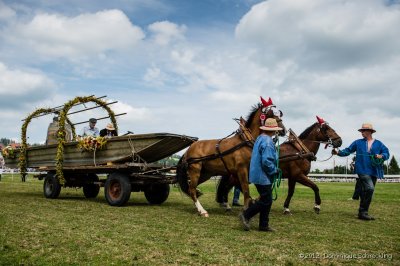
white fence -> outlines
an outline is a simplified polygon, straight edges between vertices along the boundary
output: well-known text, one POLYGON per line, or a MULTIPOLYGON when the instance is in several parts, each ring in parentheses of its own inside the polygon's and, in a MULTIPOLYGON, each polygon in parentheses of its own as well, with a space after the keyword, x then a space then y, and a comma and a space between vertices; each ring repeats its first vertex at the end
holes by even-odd
MULTIPOLYGON (((355 182, 355 180, 357 176, 356 174, 309 174, 308 176, 311 180, 319 182, 355 182)), ((384 175, 384 179, 378 179, 377 182, 388 183, 400 183, 400 175, 384 175)))

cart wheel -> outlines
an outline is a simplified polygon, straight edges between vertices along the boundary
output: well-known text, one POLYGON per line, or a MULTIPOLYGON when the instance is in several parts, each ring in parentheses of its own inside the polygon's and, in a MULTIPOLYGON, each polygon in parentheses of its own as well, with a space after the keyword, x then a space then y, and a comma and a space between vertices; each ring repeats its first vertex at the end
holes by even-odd
POLYGON ((170 188, 169 184, 153 184, 148 187, 144 192, 144 194, 146 198, 150 204, 162 204, 168 198, 170 190, 170 188))
POLYGON ((108 203, 112 206, 121 206, 123 205, 129 200, 131 192, 131 185, 129 179, 129 177, 121 173, 113 173, 108 176, 108 177, 106 181, 104 189, 105 195, 105 197, 108 203))
POLYGON ((58 198, 59 195, 61 190, 61 186, 57 177, 55 173, 48 173, 46 177, 45 178, 43 187, 44 195, 46 198, 50 198, 53 199, 58 198))
POLYGON ((83 192, 86 198, 96 198, 99 193, 100 187, 98 184, 93 184, 93 182, 98 182, 99 180, 98 176, 95 174, 88 174, 87 176, 88 184, 84 184, 83 187, 83 192))

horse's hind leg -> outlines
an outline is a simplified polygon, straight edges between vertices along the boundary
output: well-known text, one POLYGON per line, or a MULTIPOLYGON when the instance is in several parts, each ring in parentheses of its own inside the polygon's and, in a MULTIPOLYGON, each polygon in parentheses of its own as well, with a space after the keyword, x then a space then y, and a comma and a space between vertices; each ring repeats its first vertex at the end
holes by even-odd
POLYGON ((284 203, 284 212, 282 212, 286 215, 292 215, 292 213, 290 211, 289 207, 291 199, 294 193, 296 182, 296 181, 295 177, 290 176, 289 178, 288 176, 288 194, 286 199, 284 203))
POLYGON ((304 185, 313 189, 315 196, 315 203, 314 210, 318 215, 320 211, 321 198, 320 200, 319 190, 318 186, 307 177, 308 176, 302 175, 298 181, 300 183, 304 185))
POLYGON ((197 163, 199 164, 191 164, 188 170, 188 175, 190 179, 189 182, 189 194, 191 197, 196 207, 198 212, 201 216, 208 217, 208 213, 203 207, 199 201, 197 197, 197 188, 201 170, 201 164, 197 163))

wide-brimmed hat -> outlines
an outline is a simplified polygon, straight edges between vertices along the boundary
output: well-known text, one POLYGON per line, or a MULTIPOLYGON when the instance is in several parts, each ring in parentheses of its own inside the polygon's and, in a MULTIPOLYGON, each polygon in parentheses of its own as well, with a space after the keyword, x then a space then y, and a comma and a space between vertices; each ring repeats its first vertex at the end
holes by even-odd
POLYGON ((115 130, 114 126, 112 125, 114 124, 109 123, 108 125, 107 123, 106 129, 109 130, 115 130))
POLYGON ((90 117, 89 122, 93 123, 97 123, 97 119, 95 118, 91 118, 90 117))
POLYGON ((278 131, 283 129, 280 127, 278 127, 278 124, 276 120, 272 118, 267 118, 269 119, 266 119, 265 123, 262 127, 261 125, 260 128, 261 130, 270 131, 278 131))
POLYGON ((372 124, 368 123, 363 123, 362 126, 358 131, 361 131, 359 132, 363 131, 368 130, 374 133, 375 132, 377 131, 373 128, 372 124))

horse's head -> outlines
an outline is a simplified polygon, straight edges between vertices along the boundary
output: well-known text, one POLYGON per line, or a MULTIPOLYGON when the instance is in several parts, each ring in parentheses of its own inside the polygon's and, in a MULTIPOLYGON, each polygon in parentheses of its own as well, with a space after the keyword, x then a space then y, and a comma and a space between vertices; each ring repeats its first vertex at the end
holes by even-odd
POLYGON ((325 142, 329 145, 330 144, 335 148, 340 147, 342 144, 342 140, 341 138, 331 126, 325 121, 321 118, 317 116, 317 123, 315 123, 315 127, 317 127, 317 132, 318 132, 317 136, 317 140, 320 141, 325 142))
POLYGON ((283 114, 272 102, 271 98, 266 102, 261 96, 261 102, 253 107, 246 121, 246 127, 250 129, 254 138, 256 139, 260 132, 259 126, 264 125, 265 120, 268 118, 273 118, 277 120, 278 126, 282 128, 282 130, 278 132, 280 136, 286 136, 286 129, 282 122, 282 118, 283 114))
POLYGON ((265 100, 260 96, 262 104, 261 104, 260 125, 263 125, 266 119, 269 118, 274 118, 277 122, 279 127, 283 128, 282 129, 279 133, 280 136, 285 136, 286 134, 286 129, 282 122, 282 119, 283 113, 281 110, 277 109, 275 105, 273 103, 271 98, 270 97, 268 101, 265 100))

